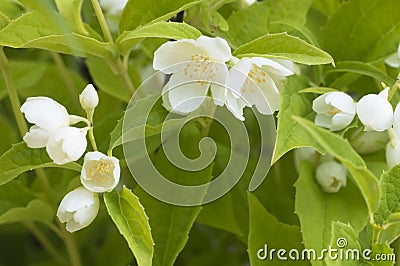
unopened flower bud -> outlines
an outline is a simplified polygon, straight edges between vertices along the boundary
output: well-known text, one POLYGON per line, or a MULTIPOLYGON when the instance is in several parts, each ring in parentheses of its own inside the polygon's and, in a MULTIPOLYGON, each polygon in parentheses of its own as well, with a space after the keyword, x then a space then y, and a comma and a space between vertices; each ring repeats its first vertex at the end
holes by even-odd
POLYGON ((82 92, 79 97, 80 103, 82 107, 85 111, 90 111, 94 110, 97 106, 99 102, 99 100, 98 95, 96 90, 92 84, 88 84, 82 92))
POLYGON ((328 161, 330 162, 325 162, 319 165, 316 170, 316 179, 322 190, 327 193, 337 193, 340 189, 342 187, 346 186, 347 182, 347 170, 345 166, 341 164, 334 161, 328 161))

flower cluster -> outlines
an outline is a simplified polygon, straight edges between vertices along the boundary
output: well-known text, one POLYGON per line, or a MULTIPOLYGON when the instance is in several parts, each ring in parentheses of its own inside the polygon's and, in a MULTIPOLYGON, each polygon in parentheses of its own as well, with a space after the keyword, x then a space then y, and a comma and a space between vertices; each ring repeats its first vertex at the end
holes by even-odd
POLYGON ((321 127, 329 128, 332 132, 343 129, 350 125, 356 114, 364 127, 364 131, 358 130, 350 137, 350 141, 355 150, 362 154, 366 154, 378 151, 384 147, 383 143, 387 143, 386 148, 386 159, 389 169, 395 165, 400 163, 400 145, 397 144, 400 137, 400 104, 397 104, 395 111, 393 113, 393 108, 388 99, 389 89, 388 86, 378 94, 370 94, 363 96, 356 104, 350 96, 342 92, 331 92, 323 94, 314 100, 313 105, 313 109, 317 114, 314 122, 321 127))
POLYGON ((291 61, 269 59, 257 57, 239 59, 232 56, 230 47, 226 41, 219 37, 214 38, 202 36, 196 40, 186 39, 168 42, 160 46, 154 55, 153 68, 171 76, 163 90, 163 103, 166 108, 177 113, 187 114, 199 108, 210 91, 215 105, 221 106, 225 105, 228 109, 237 119, 244 120, 243 111, 244 106, 255 106, 261 114, 271 114, 279 109, 280 101, 279 91, 286 77, 294 74, 294 65, 291 61))
POLYGON ((315 178, 321 189, 323 191, 327 193, 337 193, 341 188, 347 186, 347 171, 346 167, 342 164, 335 161, 333 157, 329 154, 325 155, 320 155, 315 149, 308 147, 303 147, 295 150, 294 155, 295 165, 298 172, 300 168, 299 167, 300 161, 308 161, 312 163, 317 166, 315 172, 315 178))
MULTIPOLYGON (((21 111, 29 122, 34 124, 26 134, 23 139, 29 148, 42 148, 46 147, 46 151, 55 164, 61 165, 78 160, 85 153, 87 146, 86 134, 93 129, 93 113, 99 102, 98 95, 93 85, 89 84, 82 92, 79 98, 81 106, 87 114, 87 118, 68 114, 66 108, 51 98, 45 97, 29 97, 21 107, 21 111), (83 128, 74 127, 73 125, 83 121, 87 126, 83 128)), ((62 223, 67 223, 66 228, 69 232, 74 232, 87 226, 96 218, 99 208, 99 201, 97 193, 110 192, 118 185, 120 177, 120 171, 119 160, 114 157, 106 155, 98 151, 87 152, 84 158, 80 179, 83 186, 77 188, 69 193, 62 199, 57 212, 57 216, 62 223)), ((92 146, 96 148, 95 143, 93 136, 92 142, 92 146)))

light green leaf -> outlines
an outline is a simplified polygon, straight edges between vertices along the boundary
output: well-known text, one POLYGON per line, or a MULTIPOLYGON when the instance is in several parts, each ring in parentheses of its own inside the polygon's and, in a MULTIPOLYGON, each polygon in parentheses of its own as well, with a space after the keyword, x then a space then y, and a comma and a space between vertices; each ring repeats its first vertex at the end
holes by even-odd
POLYGON ((0 225, 18 222, 31 221, 37 221, 45 223, 51 223, 55 215, 54 211, 49 204, 46 203, 41 200, 37 199, 27 190, 22 186, 14 182, 12 182, 7 184, 0 186, 0 225))
POLYGON ((395 240, 399 238, 400 234, 400 221, 398 220, 400 215, 396 213, 392 215, 394 216, 389 217, 390 222, 391 224, 387 226, 384 230, 380 232, 378 240, 378 243, 385 243, 392 244, 395 240))
POLYGON ((394 80, 390 77, 388 76, 378 68, 371 64, 355 61, 344 61, 342 62, 338 62, 335 68, 332 69, 326 72, 326 74, 340 72, 350 73, 354 73, 363 75, 371 77, 377 80, 378 81, 382 81, 388 85, 388 86, 392 86, 394 84, 394 80))
POLYGON ((297 117, 292 118, 311 135, 323 148, 325 150, 344 164, 348 169, 366 201, 370 216, 374 213, 378 206, 380 195, 380 191, 377 178, 368 170, 363 160, 354 150, 347 140, 344 139, 338 135, 327 130, 319 127, 307 119, 297 117))
MULTIPOLYGON (((279 260, 276 255, 271 259, 268 252, 272 249, 285 249, 288 251, 292 249, 303 250, 302 239, 300 229, 298 226, 285 224, 277 220, 274 216, 269 213, 253 194, 248 193, 248 200, 250 212, 250 230, 248 238, 249 247, 248 248, 248 253, 250 260, 250 264, 254 266, 259 265, 288 265, 289 261, 279 260), (259 253, 263 256, 266 255, 266 259, 262 260, 258 258, 259 249, 264 249, 264 252, 259 253)), ((309 265, 308 261, 304 260, 294 261, 290 260, 290 265, 309 265)), ((288 257, 288 253, 283 256, 288 257)))
POLYGON ((270 0, 268 1, 256 2, 249 7, 234 13, 228 18, 229 30, 226 34, 222 32, 222 36, 226 37, 234 48, 244 44, 268 33, 284 32, 291 28, 284 25, 293 25, 302 26, 306 20, 306 16, 311 4, 311 0, 270 0))
POLYGON ((323 14, 327 17, 331 17, 340 7, 343 1, 344 0, 313 0, 313 7, 317 10, 323 14))
POLYGON ((229 29, 229 25, 227 21, 225 19, 219 12, 215 10, 211 10, 211 9, 207 7, 204 7, 200 10, 202 10, 202 15, 201 20, 206 29, 213 34, 216 30, 220 30, 224 32, 228 30, 229 29))
POLYGON ((396 256, 394 253, 393 249, 387 243, 384 243, 380 244, 373 244, 372 247, 372 253, 370 256, 371 259, 372 257, 372 261, 370 261, 371 264, 375 266, 388 266, 395 265, 396 260, 396 256))
POLYGON ((9 24, 10 20, 6 15, 1 12, 0 13, 0 29, 4 28, 5 26, 9 24))
POLYGON ((48 156, 45 149, 34 149, 28 148, 24 142, 22 142, 15 145, 0 157, 0 169, 2 169, 0 176, 0 185, 4 184, 10 181, 15 178, 20 174, 27 171, 40 168, 51 167, 56 167, 70 169, 79 172, 81 171, 81 166, 76 163, 70 163, 62 165, 58 165, 52 162, 52 161, 48 156))
MULTIPOLYGON (((344 258, 343 260, 339 259, 332 260, 326 255, 325 260, 327 266, 341 266, 346 260, 346 266, 355 266, 362 265, 360 261, 362 258, 362 253, 360 244, 357 239, 358 234, 350 224, 346 224, 341 222, 333 222, 331 227, 332 229, 331 234, 330 247, 337 250, 343 250, 344 258), (345 258, 346 255, 349 256, 349 260, 345 258), (357 253, 360 260, 357 260, 357 253)), ((327 246, 324 247, 327 248, 327 246)))
POLYGON ((326 87, 311 87, 309 88, 303 89, 298 92, 301 93, 307 93, 324 94, 330 92, 336 92, 337 90, 332 88, 326 87))
POLYGON ((5 27, 0 30, 0 45, 15 48, 36 48, 54 51, 84 57, 97 57, 111 59, 116 56, 116 48, 114 44, 101 42, 93 38, 70 32, 65 30, 64 22, 60 21, 60 25, 54 25, 49 21, 38 11, 31 11, 12 21, 5 27))
POLYGON ((275 147, 272 162, 274 164, 287 152, 295 148, 307 146, 311 146, 318 150, 322 155, 326 151, 316 142, 314 138, 309 135, 305 129, 299 126, 299 124, 294 122, 292 118, 295 115, 310 118, 314 116, 311 105, 312 98, 311 95, 297 93, 308 86, 308 82, 295 76, 292 76, 288 78, 281 94, 281 105, 278 117, 277 133, 275 147))
POLYGON ((120 232, 126 240, 136 259, 139 266, 151 266, 154 252, 154 245, 151 233, 151 229, 148 222, 148 218, 143 207, 136 196, 128 189, 124 186, 122 190, 118 193, 117 192, 105 193, 104 198, 107 210, 120 232))
POLYGON ((374 214, 375 222, 380 224, 384 224, 393 213, 399 211, 400 207, 400 165, 394 167, 389 171, 384 172, 381 176, 379 181, 379 185, 381 192, 381 196, 378 209, 374 214))
MULTIPOLYGON (((348 182, 346 187, 341 188, 340 192, 331 194, 323 192, 315 180, 314 171, 314 167, 310 162, 302 161, 300 168, 300 176, 295 185, 296 189, 296 195, 295 210, 300 220, 302 234, 305 247, 315 249, 319 255, 322 249, 328 247, 332 239, 331 227, 332 223, 338 221, 345 223, 351 224, 357 234, 364 228, 368 220, 368 210, 364 201, 358 189, 352 182, 348 182)), ((314 265, 323 265, 320 261, 314 265)))
POLYGON ((202 35, 200 31, 193 27, 185 23, 167 22, 161 21, 141 27, 135 29, 131 31, 126 31, 117 38, 117 44, 121 52, 124 54, 128 53, 133 47, 139 43, 141 38, 162 38, 179 40, 180 39, 196 39, 202 35))
POLYGON ((81 34, 86 35, 88 34, 87 30, 86 30, 82 19, 81 14, 82 5, 84 0, 55 0, 55 2, 60 13, 69 21, 74 25, 81 34))
POLYGON ((296 37, 283 33, 276 34, 268 34, 258 38, 237 48, 234 52, 234 55, 238 57, 254 57, 258 56, 279 59, 287 59, 298 63, 310 65, 314 65, 334 63, 333 59, 329 54, 310 44, 296 37))
POLYGON ((336 61, 354 61, 359 60, 364 62, 368 62, 385 59, 391 54, 395 52, 399 43, 400 35, 400 2, 397 0, 354 0, 350 1, 346 1, 328 22, 326 26, 323 30, 325 37, 324 44, 322 48, 327 51, 334 57, 336 61))
POLYGON ((176 14, 193 6, 201 2, 200 0, 195 1, 191 0, 177 0, 173 1, 163 0, 150 0, 146 1, 140 0, 130 0, 127 4, 122 14, 119 27, 120 32, 132 30, 140 26, 161 21, 166 20, 172 17, 176 14))

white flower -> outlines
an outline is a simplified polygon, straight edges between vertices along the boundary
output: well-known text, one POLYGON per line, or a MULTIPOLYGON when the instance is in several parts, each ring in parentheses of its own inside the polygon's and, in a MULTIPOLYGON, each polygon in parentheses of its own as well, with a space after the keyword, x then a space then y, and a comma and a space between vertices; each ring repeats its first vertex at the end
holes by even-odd
POLYGON ((294 154, 293 159, 294 157, 294 162, 297 173, 300 173, 300 162, 303 161, 307 161, 313 163, 314 165, 317 164, 333 160, 333 156, 332 155, 328 153, 324 155, 318 153, 314 148, 310 147, 301 147, 294 150, 294 154))
POLYGON ((106 13, 111 15, 115 15, 119 16, 122 12, 125 7, 126 3, 127 5, 128 0, 100 0, 99 2, 102 8, 106 13))
POLYGON ((65 107, 60 104, 52 99, 47 97, 29 97, 21 107, 21 111, 25 116, 29 123, 34 124, 26 134, 23 139, 27 143, 28 147, 33 148, 42 148, 46 146, 47 141, 52 133, 59 129, 63 127, 69 126, 70 122, 70 117, 65 107))
POLYGON ((66 223, 66 230, 71 233, 79 230, 87 226, 94 220, 98 213, 99 207, 99 201, 98 196, 94 193, 88 190, 83 187, 79 187, 72 191, 67 194, 62 200, 57 211, 57 215, 61 223, 66 223))
POLYGON ((388 140, 388 135, 386 131, 381 132, 371 131, 366 131, 358 130, 350 137, 350 142, 353 147, 358 153, 363 154, 368 154, 376 152, 384 148, 384 147, 388 140))
POLYGON ((60 165, 63 164, 78 160, 82 156, 85 151, 87 146, 87 142, 86 138, 87 128, 80 129, 73 127, 65 127, 61 128, 51 135, 48 141, 46 146, 46 150, 49 156, 55 163, 60 165))
POLYGON ((400 109, 400 102, 396 107, 394 112, 393 127, 388 130, 389 135, 390 139, 386 147, 386 159, 388 167, 391 168, 396 165, 400 163, 400 109))
POLYGON ((260 113, 269 115, 280 109, 280 99, 279 90, 282 88, 283 82, 287 76, 295 74, 292 70, 282 64, 270 59, 258 57, 254 57, 252 58, 243 58, 239 60, 235 66, 230 69, 229 73, 228 88, 236 92, 232 95, 240 95, 248 106, 254 105, 260 113))
POLYGON ((349 125, 355 117, 356 109, 356 105, 351 97, 345 93, 341 92, 328 92, 316 98, 313 102, 312 108, 317 114, 315 118, 315 124, 322 127, 328 128, 332 131, 335 131, 343 129, 349 125))
POLYGON ((100 152, 96 151, 94 152, 88 152, 85 156, 81 174, 81 183, 90 191, 99 193, 108 192, 112 191, 118 184, 120 177, 120 167, 118 158, 108 156, 100 152))
POLYGON ((322 190, 323 191, 329 193, 337 193, 341 187, 345 187, 347 183, 347 170, 345 166, 341 164, 334 161, 328 161, 330 162, 325 162, 319 165, 316 170, 316 179, 322 190))
POLYGON ((400 43, 398 47, 397 53, 395 53, 389 56, 385 61, 385 63, 391 67, 395 68, 399 68, 400 66, 400 43))
POLYGON ((96 90, 92 84, 88 84, 79 96, 80 103, 83 109, 88 112, 94 110, 97 106, 99 102, 99 98, 96 90))
POLYGON ((389 87, 377 94, 369 94, 362 97, 359 101, 357 105, 357 114, 360 120, 365 127, 365 131, 369 131, 373 130, 378 131, 383 131, 388 129, 392 125, 393 121, 393 109, 388 99, 389 87))
POLYGON ((170 107, 172 111, 179 113, 189 113, 197 109, 204 101, 210 87, 212 91, 224 89, 220 86, 225 84, 228 74, 228 69, 225 63, 232 58, 230 47, 224 39, 218 37, 216 38, 202 36, 195 40, 186 39, 168 42, 160 46, 154 54, 153 66, 155 70, 159 70, 166 74, 173 74, 163 90, 167 94, 163 97, 165 105, 170 107), (214 86, 213 83, 220 84, 214 86))

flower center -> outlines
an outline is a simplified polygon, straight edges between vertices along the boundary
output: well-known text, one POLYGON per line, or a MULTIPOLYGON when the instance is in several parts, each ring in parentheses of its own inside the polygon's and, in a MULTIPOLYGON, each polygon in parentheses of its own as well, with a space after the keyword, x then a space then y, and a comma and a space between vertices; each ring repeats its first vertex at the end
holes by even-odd
POLYGON ((336 188, 340 186, 341 182, 340 180, 335 177, 331 177, 332 182, 331 183, 329 186, 331 188, 336 188))
POLYGON ((113 172, 114 168, 114 164, 113 163, 103 159, 99 159, 101 160, 95 160, 91 161, 91 165, 92 164, 87 172, 88 176, 89 179, 101 185, 105 185, 107 183, 112 182, 114 181, 113 172))
POLYGON ((218 70, 218 64, 213 63, 210 57, 202 54, 197 53, 191 56, 191 61, 187 64, 183 70, 186 77, 191 80, 195 80, 199 85, 204 85, 212 80, 216 77, 216 73, 218 70))
POLYGON ((332 115, 332 116, 337 114, 341 112, 342 111, 337 108, 331 105, 330 104, 329 108, 326 113, 328 115, 332 115))
POLYGON ((248 76, 241 90, 244 93, 248 92, 253 93, 256 88, 261 88, 266 85, 266 79, 267 75, 265 71, 264 71, 256 65, 253 65, 248 74, 248 76))

